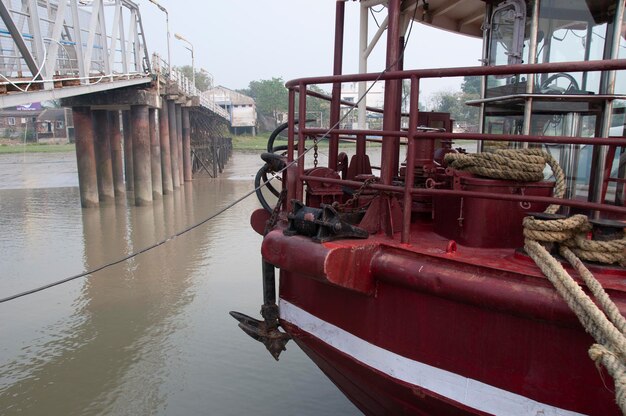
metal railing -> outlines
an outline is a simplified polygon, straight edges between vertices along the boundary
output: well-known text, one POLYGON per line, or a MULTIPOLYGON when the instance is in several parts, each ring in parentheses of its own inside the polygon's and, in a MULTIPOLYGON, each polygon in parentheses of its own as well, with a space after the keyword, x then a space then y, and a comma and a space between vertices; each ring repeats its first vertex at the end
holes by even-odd
MULTIPOLYGON (((420 80, 431 78, 496 75, 530 74, 564 72, 603 71, 626 70, 626 60, 604 60, 598 61, 480 67, 434 69, 365 74, 305 78, 289 81, 286 85, 289 90, 289 122, 292 127, 297 120, 300 127, 296 133, 295 128, 290 128, 287 157, 289 162, 294 161, 296 152, 302 158, 305 154, 305 142, 307 138, 329 137, 331 155, 340 138, 349 138, 373 136, 382 137, 381 182, 370 185, 371 189, 395 194, 401 197, 405 206, 410 206, 413 196, 453 195, 457 196, 501 200, 558 204, 593 211, 618 213, 626 216, 626 208, 597 202, 524 195, 510 195, 481 192, 428 188, 414 186, 413 175, 407 175, 404 185, 394 184, 392 167, 397 158, 394 139, 404 138, 407 142, 407 153, 406 172, 414 172, 415 166, 414 156, 418 140, 441 140, 504 141, 526 143, 580 144, 626 146, 626 138, 549 136, 502 134, 445 133, 419 130, 417 124, 420 80), (383 80, 404 80, 410 80, 409 128, 405 130, 384 130, 340 129, 337 125, 328 129, 306 127, 306 95, 319 96, 307 90, 307 86, 338 83, 383 80), (296 120, 296 106, 299 111, 296 120)), ((295 199, 303 201, 304 182, 335 184, 357 188, 363 185, 361 181, 336 179, 305 174, 305 160, 297 160, 297 178, 288 189, 288 200, 295 199)), ((401 241, 408 244, 410 237, 411 209, 404 209, 401 241)), ((595 184, 601 184, 603 180, 601 170, 595 184)), ((585 96, 579 95, 579 100, 585 100, 585 96)), ((604 97, 608 100, 622 97, 604 97)))
POLYGON ((171 73, 168 73, 169 67, 166 61, 161 58, 159 54, 154 53, 152 57, 152 68, 155 74, 162 76, 164 79, 177 85, 179 91, 191 97, 198 97, 200 105, 225 119, 230 121, 230 114, 224 109, 208 97, 195 87, 190 79, 184 75, 182 71, 172 66, 171 73))

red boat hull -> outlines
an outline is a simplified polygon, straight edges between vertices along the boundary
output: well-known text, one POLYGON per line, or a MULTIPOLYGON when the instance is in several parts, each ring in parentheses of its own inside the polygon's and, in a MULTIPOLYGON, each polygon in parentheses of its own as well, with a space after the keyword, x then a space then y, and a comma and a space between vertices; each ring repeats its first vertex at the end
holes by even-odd
MULTIPOLYGON (((264 249, 264 257, 281 268, 280 290, 281 323, 299 345, 353 402, 366 414, 439 414, 566 415, 580 414, 599 415, 620 414, 614 400, 612 378, 598 371, 586 352, 593 342, 545 279, 536 274, 518 272, 533 269, 532 263, 508 259, 519 271, 496 269, 473 253, 475 265, 459 262, 461 255, 452 260, 442 259, 442 255, 429 256, 395 247, 361 248, 348 244, 317 244, 300 237, 285 237, 278 231, 269 236, 271 251, 264 249), (332 253, 338 250, 348 250, 350 262, 359 265, 354 256, 356 251, 369 252, 369 273, 360 273, 362 282, 358 282, 332 253), (294 245, 294 250, 285 249, 284 244, 294 245), (339 282, 338 275, 345 275, 347 280, 339 282)), ((622 309, 624 300, 618 296, 616 302, 622 309)), ((492 252, 491 261, 505 264, 503 259, 495 260, 492 252)))

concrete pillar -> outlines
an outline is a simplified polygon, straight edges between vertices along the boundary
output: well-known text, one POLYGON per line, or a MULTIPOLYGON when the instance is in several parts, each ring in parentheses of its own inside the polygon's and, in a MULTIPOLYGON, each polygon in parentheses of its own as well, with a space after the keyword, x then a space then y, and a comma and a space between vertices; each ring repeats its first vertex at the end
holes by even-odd
POLYGON ((122 117, 124 140, 124 166, 126 185, 126 190, 130 191, 134 191, 133 159, 132 149, 133 151, 132 140, 130 122, 130 111, 125 109, 122 113, 122 117))
POLYGON ((173 188, 180 188, 180 180, 178 162, 178 149, 177 136, 176 117, 175 104, 173 100, 168 100, 168 110, 169 128, 170 146, 171 158, 172 176, 173 188))
POLYGON ((116 198, 121 198, 125 197, 124 173, 124 169, 122 145, 120 125, 120 115, 118 110, 108 112, 108 123, 111 152, 111 156, 113 179, 114 192, 116 198))
POLYGON ((179 181, 181 185, 184 183, 183 162, 183 148, 182 141, 183 143, 182 124, 182 108, 181 104, 176 104, 175 108, 176 110, 176 121, 177 135, 178 153, 179 181))
POLYGON ((159 131, 161 150, 161 164, 163 188, 163 193, 167 195, 173 193, 172 170, 172 166, 170 148, 169 123, 168 114, 168 103, 166 99, 162 98, 161 103, 161 107, 159 111, 159 131))
POLYGON ((151 175, 153 199, 160 199, 163 194, 162 180, 161 163, 161 155, 160 142, 156 124, 156 120, 157 110, 153 108, 149 108, 149 129, 151 148, 151 175))
POLYGON ((94 147, 94 132, 91 111, 89 107, 73 107, 72 111, 75 131, 75 146, 77 158, 77 163, 81 204, 83 208, 96 207, 99 205, 97 182, 96 163, 94 147))
POLYGON ((97 183, 99 198, 100 202, 112 202, 115 198, 113 182, 113 176, 111 154, 111 149, 109 135, 108 115, 106 110, 93 110, 92 115, 94 127, 94 138, 97 176, 97 183))
POLYGON ((151 164, 150 149, 149 114, 149 109, 147 105, 132 105, 130 112, 130 128, 132 140, 134 188, 135 206, 143 206, 152 204, 151 164))
POLYGON ((191 150, 191 140, 190 119, 189 108, 185 106, 182 110, 182 132, 183 140, 182 144, 183 150, 183 163, 184 181, 192 181, 192 173, 191 150))

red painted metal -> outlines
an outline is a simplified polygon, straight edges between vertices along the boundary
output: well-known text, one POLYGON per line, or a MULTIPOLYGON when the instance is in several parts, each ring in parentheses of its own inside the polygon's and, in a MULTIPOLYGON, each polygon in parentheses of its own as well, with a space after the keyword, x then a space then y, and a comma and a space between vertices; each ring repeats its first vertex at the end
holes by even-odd
MULTIPOLYGON (((409 137, 407 153, 407 159, 405 183, 405 193, 403 203, 404 207, 411 207, 412 203, 412 197, 410 191, 414 185, 415 158, 418 151, 416 148, 417 143, 413 140, 414 134, 417 130, 417 126, 419 113, 418 108, 419 80, 415 77, 411 77, 411 84, 410 107, 412 110, 409 120, 409 137)), ((403 222, 401 242, 407 244, 410 242, 410 237, 411 209, 405 209, 403 215, 403 222)))
MULTIPOLYGON (((398 43, 400 29, 399 24, 401 0, 389 0, 388 5, 387 52, 386 63, 386 70, 391 71, 395 71, 399 68, 400 50, 398 43)), ((384 104, 385 112, 383 116, 383 130, 398 131, 400 123, 399 116, 399 97, 401 93, 401 87, 396 79, 385 80, 384 104)), ((397 166, 394 162, 396 153, 397 143, 396 136, 383 136, 381 167, 381 175, 382 183, 386 185, 391 184, 394 176, 397 175, 397 166)))
MULTIPOLYGON (((522 222, 524 217, 530 212, 543 212, 548 206, 544 203, 538 203, 505 201, 449 196, 434 196, 433 201, 433 219, 434 230, 443 237, 455 240, 461 244, 473 247, 514 248, 523 246, 522 222)), ((461 176, 459 187, 468 191, 487 192, 497 194, 534 195, 547 197, 552 194, 554 182, 537 182, 525 183, 461 176)))
MULTIPOLYGON (((411 247, 376 238, 372 241, 317 244, 302 237, 286 237, 276 230, 267 236, 263 245, 263 257, 281 268, 280 297, 318 317, 370 343, 407 358, 455 373, 551 405, 592 415, 606 415, 619 413, 612 396, 587 353, 592 340, 579 325, 576 318, 531 261, 511 256, 509 250, 471 249, 460 245, 455 253, 446 253, 448 241, 428 232, 423 233, 411 247), (351 276, 344 276, 347 264, 369 265, 351 276), (282 254, 295 249, 308 253, 306 257, 282 254)), ((385 378, 394 387, 387 395, 373 396, 380 405, 410 386, 369 370, 360 376, 349 377, 365 391, 385 378)), ((596 268, 595 272, 622 310, 626 310, 624 270, 613 276, 596 268)), ((295 330, 290 332, 299 342, 311 348, 333 350, 309 336, 295 330)), ((417 395, 408 400, 412 411, 425 405, 423 396, 417 395)), ((344 356, 336 366, 364 367, 344 356)), ((368 407, 366 414, 377 414, 368 407)))
MULTIPOLYGON (((344 27, 345 17, 345 1, 339 0, 336 3, 335 30, 334 48, 333 75, 342 75, 343 51, 344 27)), ((330 125, 338 127, 340 116, 341 82, 333 83, 332 92, 332 96, 330 112, 330 125)), ((335 170, 337 166, 337 157, 339 140, 337 134, 331 134, 329 141, 329 156, 328 167, 335 170)), ((306 113, 300 110, 301 118, 306 118, 306 113)), ((306 94, 298 94, 302 97, 306 98, 306 94)), ((304 123, 300 122, 300 126, 303 127, 304 123)), ((300 106, 301 110, 307 106, 300 106)), ((306 88, 302 88, 301 91, 306 91, 306 88)))
MULTIPOLYGON (((552 203, 589 210, 597 210, 609 213, 626 214, 626 208, 622 207, 584 201, 527 195, 513 195, 497 194, 484 192, 440 189, 412 188, 409 193, 416 195, 424 195, 435 196, 433 195, 481 198, 492 200, 499 200, 523 202, 552 203)), ((304 175, 299 178, 304 181, 322 181, 332 184, 342 184, 348 186, 359 187, 363 182, 337 179, 313 177, 304 175)), ((403 192, 404 188, 399 186, 373 184, 368 187, 376 190, 399 193, 403 192)))
POLYGON ((575 62, 557 62, 541 64, 526 64, 508 65, 443 68, 397 71, 388 70, 384 73, 352 74, 301 78, 288 81, 285 85, 288 88, 296 88, 302 84, 306 85, 317 84, 331 84, 337 82, 351 82, 398 79, 406 79, 415 76, 421 79, 430 78, 440 78, 491 75, 510 75, 536 73, 573 72, 619 70, 626 69, 626 59, 617 59, 613 60, 595 60, 575 62))
MULTIPOLYGON (((521 219, 528 210, 540 210, 551 203, 625 219, 626 208, 571 199, 562 200, 549 197, 552 186, 542 183, 530 185, 469 177, 458 179, 435 163, 446 149, 437 149, 437 140, 477 140, 626 146, 626 138, 461 134, 417 131, 419 86, 423 78, 619 70, 626 70, 626 60, 619 60, 401 71, 400 0, 391 0, 386 4, 389 13, 387 69, 383 74, 338 75, 289 81, 289 162, 298 162, 287 169, 285 181, 289 200, 308 198, 313 206, 325 201, 313 194, 322 188, 332 189, 332 200, 340 201, 339 188, 359 189, 365 178, 351 172, 363 173, 366 163, 365 141, 382 141, 381 179, 367 188, 369 207, 359 225, 373 234, 366 240, 342 240, 321 244, 302 236, 284 236, 280 224, 263 238, 262 255, 265 261, 280 268, 280 298, 322 321, 384 351, 554 407, 592 415, 620 414, 614 400, 610 377, 598 371, 586 352, 593 341, 539 269, 522 250, 521 219), (382 130, 341 129, 334 125, 341 102, 335 89, 341 82, 385 80, 385 106, 382 130), (331 130, 305 127, 306 95, 318 96, 306 89, 311 84, 333 85, 331 130), (310 174, 304 163, 305 138, 330 137, 329 174, 310 174), (335 144, 340 136, 356 141, 356 159, 345 180, 334 173, 339 152, 335 144), (404 79, 411 79, 409 131, 400 129, 400 85, 404 79), (407 159, 405 173, 399 172, 399 139, 407 140, 407 159), (416 202, 433 201, 433 208, 415 210, 416 202), (296 103, 299 113, 296 137, 294 124, 296 103)), ((361 410, 368 414, 484 414, 436 393, 370 367, 351 353, 345 343, 340 350, 284 319, 280 324, 361 410)), ((621 267, 588 265, 622 312, 626 312, 626 271, 621 267)), ((343 2, 337 2, 335 65, 341 54, 343 31, 343 2)), ((256 213, 251 220, 255 229, 261 229, 262 215, 256 213)), ((577 275, 568 265, 563 266, 577 279, 577 275)), ((585 94, 574 98, 584 102, 585 94)))
POLYGON ((170 147, 169 127, 168 104, 167 99, 163 98, 161 100, 161 107, 159 110, 159 130, 161 153, 161 164, 163 187, 163 194, 169 194, 173 193, 172 170, 172 163, 170 147))
POLYGON ((91 111, 89 107, 73 107, 72 112, 75 129, 76 145, 76 150, 79 184, 79 188, 82 207, 97 207, 99 204, 97 182, 96 163, 94 145, 94 132, 91 111))
POLYGON ((111 155, 114 189, 115 197, 120 198, 125 196, 124 173, 122 142, 120 126, 120 112, 117 110, 108 112, 108 122, 111 151, 111 155))

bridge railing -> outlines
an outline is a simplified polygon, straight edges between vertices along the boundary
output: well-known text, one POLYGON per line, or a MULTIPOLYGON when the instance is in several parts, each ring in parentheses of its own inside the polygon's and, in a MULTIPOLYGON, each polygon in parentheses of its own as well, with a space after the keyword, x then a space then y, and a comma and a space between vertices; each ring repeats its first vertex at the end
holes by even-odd
POLYGON ((213 112, 230 121, 230 113, 224 109, 204 94, 194 86, 192 80, 185 76, 182 71, 174 67, 171 68, 171 73, 168 73, 169 69, 168 63, 158 54, 154 53, 152 57, 152 69, 156 74, 161 76, 166 80, 173 82, 177 85, 180 92, 182 92, 191 97, 198 97, 201 106, 206 108, 213 112))
POLYGON ((5 85, 10 84, 21 89, 18 84, 25 83, 32 89, 31 85, 44 84, 45 89, 53 89, 52 81, 71 81, 82 84, 98 82, 106 78, 112 79, 127 78, 150 73, 150 64, 138 5, 129 0, 1 0, 0 8, 0 77, 5 85))

